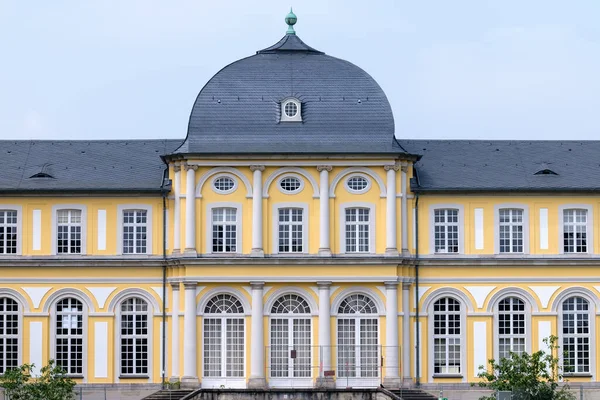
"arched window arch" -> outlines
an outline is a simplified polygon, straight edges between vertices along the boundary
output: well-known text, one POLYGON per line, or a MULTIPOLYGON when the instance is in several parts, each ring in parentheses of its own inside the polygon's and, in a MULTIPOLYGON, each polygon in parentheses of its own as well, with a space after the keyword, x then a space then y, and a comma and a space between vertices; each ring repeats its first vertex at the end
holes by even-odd
MULTIPOLYGON (((353 380, 353 385, 376 385, 379 374, 379 360, 380 356, 379 335, 379 319, 377 305, 370 296, 358 293, 349 295, 342 300, 337 311, 338 315, 337 319, 338 377, 353 380)), ((346 380, 341 380, 346 386, 346 380)), ((348 380, 348 385, 352 384, 348 380)))
POLYGON ((519 354, 523 354, 526 350, 526 342, 528 331, 526 322, 528 318, 526 311, 526 305, 524 301, 517 297, 511 296, 504 298, 498 302, 498 322, 497 324, 498 328, 497 332, 498 336, 498 359, 509 357, 511 352, 519 354))
POLYGON ((203 331, 203 368, 204 374, 203 387, 219 387, 225 382, 222 378, 237 378, 244 379, 245 349, 245 334, 244 307, 241 301, 234 295, 227 293, 214 295, 204 306, 203 331))
POLYGON ((152 345, 150 338, 150 328, 149 323, 150 319, 148 303, 142 297, 130 297, 123 300, 120 305, 120 326, 119 330, 120 336, 120 375, 125 376, 148 376, 150 370, 149 366, 150 360, 150 349, 152 345))
POLYGON ((288 293, 278 297, 271 306, 270 331, 270 373, 271 381, 275 386, 304 385, 312 385, 311 372, 311 333, 311 310, 308 301, 298 294, 288 293))
POLYGON ((563 351, 563 366, 565 374, 590 373, 591 351, 592 326, 593 314, 591 314, 591 306, 587 299, 577 295, 566 298, 562 303, 561 312, 561 326, 560 330, 562 342, 561 350, 563 351))
POLYGON ((462 356, 462 332, 466 328, 463 324, 463 316, 461 303, 456 299, 452 297, 442 297, 433 303, 433 347, 432 351, 433 355, 433 375, 455 375, 463 373, 462 356))
POLYGON ((0 297, 0 375, 12 368, 16 368, 19 364, 19 340, 21 327, 20 324, 20 317, 19 304, 13 299, 9 297, 0 297))
POLYGON ((84 305, 80 300, 74 297, 66 297, 57 301, 55 305, 55 356, 56 364, 64 369, 68 375, 77 376, 84 376, 84 356, 85 342, 84 334, 86 334, 84 327, 84 305))

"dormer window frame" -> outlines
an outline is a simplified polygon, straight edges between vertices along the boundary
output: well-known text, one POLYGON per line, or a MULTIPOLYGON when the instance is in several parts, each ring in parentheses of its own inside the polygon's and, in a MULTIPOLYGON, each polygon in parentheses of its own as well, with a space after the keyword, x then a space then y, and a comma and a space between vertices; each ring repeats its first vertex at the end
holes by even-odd
POLYGON ((300 100, 294 97, 287 97, 280 102, 281 112, 280 122, 302 122, 302 104, 300 100), (289 108, 293 106, 291 105, 295 105, 296 109, 296 113, 290 116, 289 108))

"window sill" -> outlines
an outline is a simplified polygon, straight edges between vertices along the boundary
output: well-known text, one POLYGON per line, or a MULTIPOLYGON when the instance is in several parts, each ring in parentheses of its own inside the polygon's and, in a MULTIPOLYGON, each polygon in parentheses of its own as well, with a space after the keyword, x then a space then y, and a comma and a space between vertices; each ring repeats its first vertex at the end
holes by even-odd
POLYGON ((67 374, 66 376, 73 379, 84 379, 84 376, 82 375, 77 375, 67 374))
POLYGON ((461 374, 435 374, 434 373, 433 378, 463 378, 463 375, 461 374))
POLYGON ((591 378, 593 374, 589 373, 563 373, 563 376, 567 377, 578 378, 591 378))
POLYGON ((147 375, 120 375, 119 378, 120 380, 129 379, 149 379, 149 376, 147 375))

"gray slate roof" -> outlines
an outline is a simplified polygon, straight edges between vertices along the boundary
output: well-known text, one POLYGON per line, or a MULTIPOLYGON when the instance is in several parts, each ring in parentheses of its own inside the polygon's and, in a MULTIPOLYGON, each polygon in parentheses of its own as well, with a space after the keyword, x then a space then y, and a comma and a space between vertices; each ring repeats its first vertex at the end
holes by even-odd
POLYGON ((175 153, 215 154, 272 153, 278 154, 327 153, 402 153, 394 138, 394 122, 391 107, 383 91, 374 79, 363 70, 349 62, 329 56, 304 44, 296 35, 286 35, 278 43, 251 56, 235 62, 222 69, 206 84, 197 97, 191 113, 186 141, 175 153), (280 122, 280 102, 287 97, 297 97, 302 103, 302 122, 280 122))
POLYGON ((0 192, 5 194, 25 192, 90 192, 94 191, 115 192, 159 192, 162 181, 162 176, 165 166, 160 156, 172 151, 181 144, 181 140, 117 140, 95 141, 34 141, 0 141, 0 192), (40 173, 46 173, 54 178, 29 178, 40 173))
POLYGON ((400 140, 400 144, 410 153, 423 155, 416 165, 419 186, 413 185, 413 190, 425 192, 480 191, 564 191, 571 192, 600 191, 600 141, 484 141, 448 140, 400 140), (535 174, 545 170, 552 171, 557 174, 535 174))

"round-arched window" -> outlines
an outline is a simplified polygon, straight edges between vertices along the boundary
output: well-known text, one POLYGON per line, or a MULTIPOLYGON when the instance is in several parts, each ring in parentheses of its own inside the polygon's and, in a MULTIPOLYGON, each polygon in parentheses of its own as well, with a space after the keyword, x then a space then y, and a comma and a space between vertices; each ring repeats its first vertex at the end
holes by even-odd
POLYGON ((301 179, 295 176, 285 176, 279 180, 279 187, 281 191, 287 194, 292 194, 300 192, 302 190, 303 184, 301 179))
POLYGON ((370 181, 365 176, 361 175, 351 175, 346 181, 346 186, 347 190, 353 193, 364 193, 369 189, 370 185, 370 181))
POLYGON ((293 118, 297 116, 298 112, 298 105, 293 101, 289 101, 285 103, 284 108, 285 115, 289 118, 293 118))
POLYGON ((232 177, 228 176, 217 176, 213 181, 213 189, 218 193, 222 194, 226 194, 230 193, 234 191, 236 187, 236 181, 232 177))

